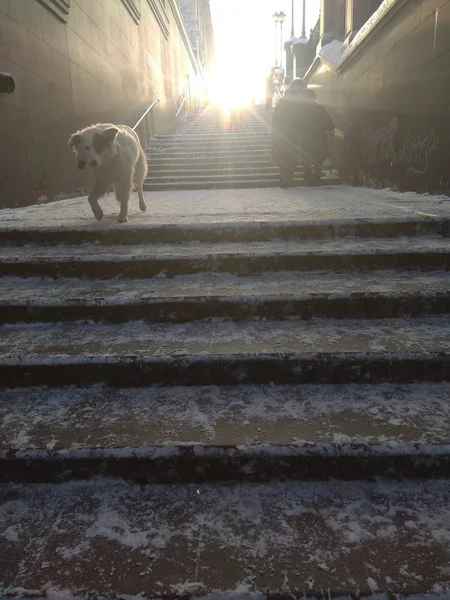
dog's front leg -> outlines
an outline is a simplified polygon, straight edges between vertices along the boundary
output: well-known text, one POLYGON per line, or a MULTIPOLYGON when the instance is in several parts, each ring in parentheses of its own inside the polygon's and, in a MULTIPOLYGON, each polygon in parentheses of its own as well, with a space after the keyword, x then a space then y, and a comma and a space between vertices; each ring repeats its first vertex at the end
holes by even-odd
POLYGON ((120 211, 118 217, 118 222, 123 223, 127 222, 128 218, 128 207, 131 193, 132 185, 131 180, 126 182, 121 182, 116 185, 116 197, 120 204, 120 211))
POLYGON ((98 203, 98 199, 104 195, 107 191, 107 187, 104 183, 96 182, 89 195, 88 200, 91 207, 93 213, 97 220, 102 220, 103 216, 103 211, 98 203))

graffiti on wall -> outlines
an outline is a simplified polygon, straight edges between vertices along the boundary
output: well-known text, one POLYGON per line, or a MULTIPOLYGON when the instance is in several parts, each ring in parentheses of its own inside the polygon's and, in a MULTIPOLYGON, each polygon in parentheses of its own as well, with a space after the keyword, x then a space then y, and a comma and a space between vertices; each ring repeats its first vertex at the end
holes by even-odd
POLYGON ((392 166, 399 165, 406 165, 407 171, 423 176, 428 170, 431 156, 439 147, 439 138, 433 129, 426 134, 407 132, 400 143, 396 142, 396 138, 399 128, 398 117, 394 117, 388 125, 379 125, 375 127, 364 127, 363 132, 364 156, 366 164, 377 166, 388 163, 392 166))

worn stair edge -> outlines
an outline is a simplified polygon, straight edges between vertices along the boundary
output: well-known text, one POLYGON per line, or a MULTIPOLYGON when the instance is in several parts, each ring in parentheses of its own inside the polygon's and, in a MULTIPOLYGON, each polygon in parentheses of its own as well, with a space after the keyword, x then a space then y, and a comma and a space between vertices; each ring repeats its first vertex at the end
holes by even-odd
POLYGON ((71 226, 47 227, 0 227, 1 244, 22 245, 34 244, 45 245, 75 245, 96 242, 106 245, 120 244, 125 245, 156 243, 178 243, 194 241, 209 242, 269 241, 273 239, 285 240, 342 237, 375 237, 384 238, 406 236, 417 236, 435 234, 444 236, 444 231, 448 225, 447 219, 433 219, 412 218, 408 219, 376 219, 301 221, 243 221, 216 223, 170 224, 154 225, 135 225, 117 228, 107 228, 97 225, 75 227, 71 226))
POLYGON ((238 320, 263 317, 282 319, 297 317, 304 319, 317 318, 345 319, 350 318, 366 318, 377 319, 450 314, 450 291, 430 293, 425 292, 419 293, 408 292, 388 293, 351 293, 334 298, 331 294, 314 294, 302 295, 288 294, 275 297, 250 295, 237 297, 205 295, 170 298, 165 297, 157 298, 135 299, 123 302, 119 299, 105 302, 103 298, 61 300, 58 304, 52 301, 31 304, 27 302, 12 304, 0 300, 0 324, 44 322, 91 320, 113 323, 141 320, 152 322, 180 323, 209 318, 228 318, 238 320))
POLYGON ((450 478, 450 445, 409 444, 405 443, 393 444, 323 444, 309 443, 285 445, 271 444, 245 445, 241 446, 203 445, 193 443, 180 445, 165 445, 131 448, 81 448, 61 450, 0 450, 0 483, 61 483, 76 479, 86 480, 98 477, 114 477, 143 484, 208 483, 231 483, 240 482, 255 483, 322 480, 371 481, 381 478, 400 480, 434 478, 450 478))
POLYGON ((50 356, 46 358, 26 359, 0 358, 0 388, 47 385, 52 387, 66 385, 85 385, 95 383, 104 383, 115 387, 170 386, 228 385, 241 384, 360 383, 407 383, 431 381, 437 382, 450 381, 450 354, 445 352, 403 353, 378 352, 314 353, 263 353, 206 354, 136 356, 76 356, 70 357, 50 356))
POLYGON ((153 277, 162 273, 168 276, 206 272, 223 272, 241 275, 256 274, 268 271, 335 270, 407 270, 448 269, 450 252, 436 250, 400 251, 394 252, 387 249, 381 253, 329 255, 308 253, 302 254, 255 255, 251 256, 239 253, 214 255, 185 256, 136 258, 128 257, 103 257, 99 261, 94 255, 91 259, 83 257, 76 260, 51 258, 38 261, 24 259, 20 260, 12 260, 4 259, 0 261, 0 276, 85 277, 104 279, 118 276, 130 278, 144 278, 153 277))

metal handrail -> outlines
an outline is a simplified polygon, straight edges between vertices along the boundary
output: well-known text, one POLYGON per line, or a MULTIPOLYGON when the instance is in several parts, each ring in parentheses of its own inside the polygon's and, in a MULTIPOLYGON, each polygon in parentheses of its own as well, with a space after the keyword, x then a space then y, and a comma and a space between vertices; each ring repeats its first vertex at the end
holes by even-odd
POLYGON ((175 117, 178 117, 185 103, 187 98, 187 94, 185 94, 177 111, 175 115, 175 117))
POLYGON ((154 106, 160 102, 160 98, 158 96, 151 104, 143 114, 137 122, 132 129, 135 130, 147 115, 152 109, 154 106))
POLYGON ((280 87, 278 85, 276 88, 275 100, 274 103, 276 105, 282 96, 282 92, 280 87))

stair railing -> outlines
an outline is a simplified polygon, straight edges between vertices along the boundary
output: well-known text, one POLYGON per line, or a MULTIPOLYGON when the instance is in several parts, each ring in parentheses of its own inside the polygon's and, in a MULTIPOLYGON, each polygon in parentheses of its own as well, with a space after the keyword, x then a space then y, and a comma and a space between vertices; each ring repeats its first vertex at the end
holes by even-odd
POLYGON ((151 138, 153 137, 155 128, 154 127, 154 114, 152 109, 162 100, 158 97, 152 101, 152 102, 146 110, 133 127, 134 132, 137 128, 143 121, 144 129, 144 148, 146 149, 151 138), (150 113, 150 132, 149 130, 147 117, 150 113))
POLYGON ((278 86, 276 86, 275 91, 275 93, 273 101, 273 104, 275 107, 282 96, 282 92, 280 87, 278 86))
POLYGON ((187 94, 185 94, 182 98, 182 99, 178 108, 175 114, 176 126, 176 131, 178 132, 179 127, 180 123, 184 118, 186 113, 186 106, 187 94))

